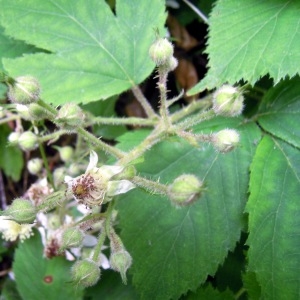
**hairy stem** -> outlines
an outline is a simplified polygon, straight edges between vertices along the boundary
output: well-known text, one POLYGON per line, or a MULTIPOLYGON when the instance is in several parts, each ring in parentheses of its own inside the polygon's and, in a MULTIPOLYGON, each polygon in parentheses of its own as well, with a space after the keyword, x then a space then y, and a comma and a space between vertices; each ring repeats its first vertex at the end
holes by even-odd
POLYGON ((125 155, 125 153, 118 149, 103 142, 96 137, 92 134, 83 128, 79 127, 77 130, 77 133, 91 143, 100 148, 104 151, 110 154, 119 159, 124 157, 125 155))
POLYGON ((156 120, 141 118, 134 117, 124 118, 118 118, 100 117, 96 117, 92 119, 90 123, 93 124, 97 124, 116 125, 120 125, 147 126, 153 126, 157 124, 157 122, 156 120))
POLYGON ((68 133, 68 131, 63 129, 56 131, 52 133, 39 137, 39 142, 41 143, 46 142, 50 140, 56 140, 61 136, 67 133, 68 133))
POLYGON ((131 181, 136 184, 136 185, 145 189, 151 193, 156 194, 161 194, 166 195, 167 193, 167 186, 158 182, 146 179, 146 178, 135 176, 131 181))
POLYGON ((207 108, 211 106, 211 96, 208 96, 204 98, 199 100, 200 101, 194 101, 192 102, 187 106, 176 112, 171 115, 171 119, 173 123, 174 123, 185 117, 198 110, 207 108))
POLYGON ((158 88, 160 92, 160 114, 161 116, 166 130, 171 126, 171 122, 170 121, 168 108, 167 99, 167 73, 162 70, 158 69, 159 75, 159 77, 158 88))
POLYGON ((142 106, 146 113, 149 118, 152 118, 157 116, 155 112, 143 94, 138 86, 133 86, 131 89, 134 95, 138 101, 142 106))
POLYGON ((159 129, 157 128, 152 131, 150 135, 137 146, 124 156, 117 162, 117 164, 122 165, 127 165, 127 164, 141 156, 149 149, 154 145, 160 141, 164 135, 164 133, 159 129))

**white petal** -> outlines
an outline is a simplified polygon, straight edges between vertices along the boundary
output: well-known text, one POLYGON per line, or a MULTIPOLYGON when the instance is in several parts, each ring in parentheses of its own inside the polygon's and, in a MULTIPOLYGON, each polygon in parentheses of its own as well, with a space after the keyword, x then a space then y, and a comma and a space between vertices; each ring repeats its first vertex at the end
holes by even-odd
POLYGON ((110 267, 109 261, 105 255, 101 253, 100 255, 100 259, 101 267, 104 269, 109 269, 110 267))
POLYGON ((116 195, 125 193, 132 189, 136 187, 133 183, 127 180, 120 180, 118 181, 109 181, 108 183, 107 196, 110 197, 116 195))
POLYGON ((98 156, 96 152, 92 150, 90 153, 89 165, 88 166, 86 170, 86 173, 90 171, 94 168, 95 168, 98 162, 98 156))
POLYGON ((67 175, 67 176, 64 177, 64 182, 68 184, 68 183, 74 179, 75 178, 71 178, 73 177, 67 175))
POLYGON ((103 176, 105 180, 108 180, 113 176, 120 173, 124 168, 123 166, 116 166, 102 165, 98 170, 99 174, 100 172, 101 176, 103 176))
POLYGON ((86 247, 92 247, 96 246, 98 240, 97 239, 95 236, 89 235, 87 234, 86 236, 85 234, 82 245, 86 247))

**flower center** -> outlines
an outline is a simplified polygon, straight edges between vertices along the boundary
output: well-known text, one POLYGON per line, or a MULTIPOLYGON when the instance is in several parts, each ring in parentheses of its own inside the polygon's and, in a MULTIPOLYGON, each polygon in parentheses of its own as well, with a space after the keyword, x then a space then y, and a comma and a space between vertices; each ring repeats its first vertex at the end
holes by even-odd
POLYGON ((95 181, 93 177, 91 175, 87 174, 88 175, 84 175, 77 179, 73 185, 72 186, 72 192, 75 197, 81 200, 82 200, 88 197, 91 197, 91 192, 95 190, 96 189, 95 185, 95 181))

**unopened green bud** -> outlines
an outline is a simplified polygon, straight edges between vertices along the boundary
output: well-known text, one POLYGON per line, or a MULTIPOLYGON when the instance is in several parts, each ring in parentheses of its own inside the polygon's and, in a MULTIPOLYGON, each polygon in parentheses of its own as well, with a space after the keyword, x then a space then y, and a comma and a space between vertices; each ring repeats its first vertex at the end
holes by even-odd
POLYGON ((21 134, 18 140, 18 143, 21 149, 25 151, 30 151, 36 149, 38 145, 38 139, 36 135, 32 132, 30 131, 26 131, 21 134))
POLYGON ((241 114, 244 106, 243 102, 244 98, 240 91, 236 88, 232 86, 228 85, 224 85, 215 92, 213 96, 213 109, 217 115, 229 116, 232 117, 237 116, 241 114))
POLYGON ((35 120, 37 121, 44 120, 50 118, 51 118, 51 114, 44 108, 38 104, 36 103, 31 103, 28 107, 28 111, 31 118, 31 120, 35 120))
POLYGON ((43 161, 39 158, 34 158, 30 160, 27 163, 27 168, 30 174, 35 175, 39 173, 42 169, 43 165, 43 161))
POLYGON ((167 64, 170 62, 170 58, 173 56, 174 50, 172 43, 169 42, 168 39, 164 38, 158 38, 151 46, 149 50, 149 53, 150 57, 154 62, 157 66, 159 66, 167 64))
POLYGON ((58 114, 56 118, 55 119, 55 123, 62 128, 67 130, 74 131, 79 127, 83 126, 85 118, 85 116, 83 112, 79 106, 77 104, 73 103, 67 103, 62 106, 58 112, 58 114))
POLYGON ((32 132, 30 131, 26 131, 21 134, 18 140, 18 143, 21 149, 25 151, 30 151, 36 149, 38 145, 38 139, 36 135, 32 132))
POLYGON ((57 213, 47 214, 48 218, 47 229, 54 230, 58 229, 62 224, 61 218, 57 213))
POLYGON ((34 102, 35 102, 39 99, 40 93, 40 86, 38 82, 34 77, 30 76, 21 76, 16 78, 12 84, 9 84, 8 97, 10 101, 14 103, 27 104, 34 102))
POLYGON ((62 243, 60 249, 63 250, 73 247, 79 247, 82 243, 84 236, 84 235, 83 231, 75 227, 73 228, 67 228, 62 234, 62 243))
POLYGON ((68 168, 67 173, 71 176, 77 176, 82 171, 80 167, 77 163, 72 163, 68 168))
POLYGON ((18 132, 11 132, 8 137, 8 140, 11 145, 17 145, 18 143, 19 138, 21 134, 18 132))
POLYGON ((186 206, 192 203, 197 199, 199 198, 203 189, 203 182, 199 180, 196 176, 189 174, 183 174, 174 180, 174 181, 168 188, 168 195, 172 203, 177 207, 186 206))
POLYGON ((37 210, 40 211, 47 212, 58 206, 61 206, 61 203, 66 199, 65 192, 66 191, 58 191, 54 192, 42 199, 42 200, 37 206, 37 210))
POLYGON ((64 178, 66 174, 66 170, 65 167, 58 167, 60 168, 56 168, 53 173, 53 178, 55 187, 57 187, 63 183, 64 183, 64 178))
POLYGON ((83 287, 87 287, 92 286, 96 284, 100 278, 100 269, 98 265, 93 261, 89 259, 83 259, 85 260, 80 260, 76 262, 73 266, 71 270, 71 276, 74 283, 79 285, 83 287))
POLYGON ((212 142, 216 150, 220 152, 225 153, 230 151, 234 149, 238 144, 240 139, 239 134, 236 130, 232 129, 224 129, 212 135, 212 142))
POLYGON ((70 161, 73 156, 74 152, 74 149, 70 146, 63 146, 65 147, 61 147, 57 150, 59 150, 60 157, 63 162, 67 162, 70 161))
POLYGON ((174 57, 172 56, 167 63, 169 70, 169 71, 173 71, 178 65, 178 60, 174 57))
POLYGON ((20 198, 16 198, 13 202, 4 212, 3 210, 3 215, 9 217, 15 221, 19 223, 31 223, 35 220, 36 216, 36 210, 33 204, 29 201, 25 199, 20 198))
POLYGON ((132 258, 128 252, 124 248, 123 250, 116 252, 112 252, 109 260, 112 269, 120 273, 123 283, 126 284, 127 282, 126 273, 127 271, 130 267, 132 263, 132 258))

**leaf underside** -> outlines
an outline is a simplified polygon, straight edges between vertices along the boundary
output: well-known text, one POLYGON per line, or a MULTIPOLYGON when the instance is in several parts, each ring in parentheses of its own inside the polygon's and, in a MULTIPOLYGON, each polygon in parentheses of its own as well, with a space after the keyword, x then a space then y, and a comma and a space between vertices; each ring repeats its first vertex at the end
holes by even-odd
POLYGON ((287 76, 292 77, 299 73, 300 49, 300 24, 299 20, 300 10, 300 2, 296 0, 284 1, 264 0, 266 1, 254 0, 243 1, 233 0, 219 0, 213 9, 210 18, 208 46, 206 50, 209 56, 209 70, 205 78, 189 91, 189 95, 195 94, 205 89, 211 89, 226 82, 233 84, 241 80, 254 84, 260 78, 268 74, 277 83, 287 76))
POLYGON ((106 98, 124 91, 144 80, 153 71, 154 65, 148 57, 148 50, 155 37, 153 29, 158 28, 162 34, 166 16, 165 11, 165 4, 163 0, 132 0, 128 1, 120 0, 116 1, 116 16, 104 1, 94 0, 75 0, 29 0, 25 1, 13 0, 9 1, 0 0, 1 9, 0 14, 0 22, 5 29, 6 34, 46 50, 51 53, 40 53, 28 55, 15 59, 3 59, 4 66, 11 76, 32 75, 38 78, 42 86, 42 98, 49 103, 60 104, 71 101, 79 103, 85 103, 106 98))
MULTIPOLYGON (((158 179, 163 183, 169 184, 177 177, 183 173, 193 173, 205 182, 206 190, 200 198, 191 206, 180 209, 173 208, 168 199, 163 197, 150 195, 141 190, 135 190, 120 198, 118 205, 122 240, 133 257, 133 282, 143 299, 176 299, 189 290, 196 290, 200 283, 204 282, 209 274, 214 274, 219 266, 224 260, 229 250, 233 249, 240 236, 241 231, 244 226, 243 215, 247 194, 248 168, 255 149, 254 141, 260 138, 260 132, 254 124, 239 125, 239 120, 229 120, 219 118, 202 124, 195 128, 195 132, 209 132, 229 126, 236 127, 241 130, 242 142, 240 148, 233 152, 225 155, 215 152, 209 144, 197 149, 179 140, 172 140, 161 143, 145 154, 145 162, 137 166, 139 172, 152 179, 158 179)), ((126 134, 122 139, 126 142, 126 134)))

